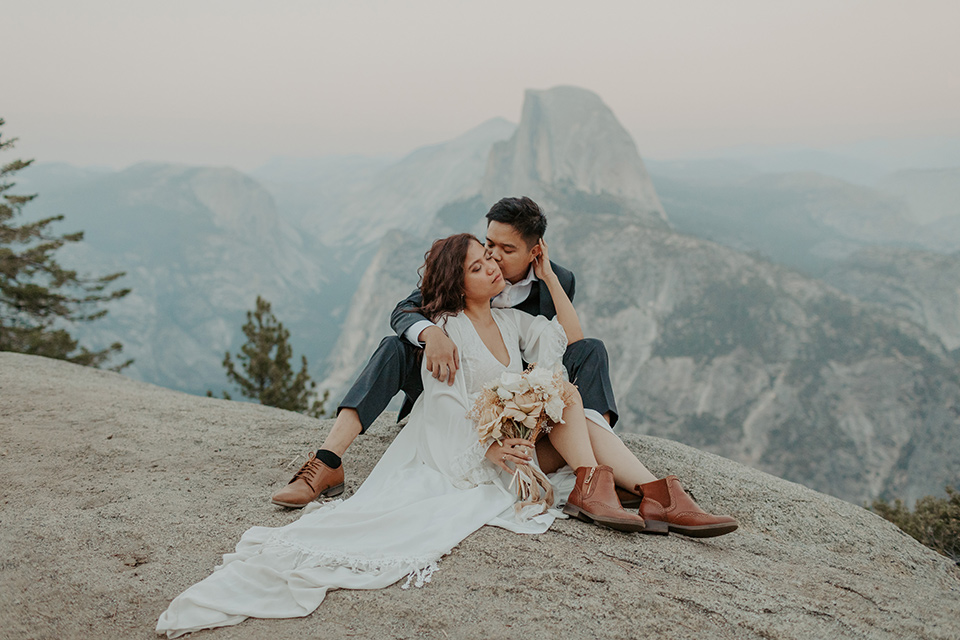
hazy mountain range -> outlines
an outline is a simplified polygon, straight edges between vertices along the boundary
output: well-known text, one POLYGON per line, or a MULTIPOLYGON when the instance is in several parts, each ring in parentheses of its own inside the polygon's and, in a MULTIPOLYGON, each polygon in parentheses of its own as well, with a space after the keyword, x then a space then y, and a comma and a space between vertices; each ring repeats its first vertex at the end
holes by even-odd
POLYGON ((122 285, 134 289, 103 321, 77 329, 86 343, 104 345, 119 339, 125 346, 124 355, 136 359, 126 373, 138 379, 194 393, 221 389, 226 381, 221 363, 225 350, 236 350, 244 340, 240 329, 258 294, 271 301, 275 315, 291 330, 296 352, 307 355, 314 376, 321 377, 327 355, 336 341, 353 292, 380 238, 395 228, 424 233, 436 206, 478 188, 492 143, 509 135, 516 126, 496 118, 449 142, 418 150, 397 162, 349 157, 341 161, 275 161, 248 176, 233 169, 144 163, 122 171, 86 170, 59 164, 34 166, 24 172, 17 188, 42 194, 26 211, 32 217, 68 213, 63 229, 85 231, 85 242, 62 250, 63 262, 97 273, 127 271, 122 285))
MULTIPOLYGON (((751 157, 650 164, 649 172, 630 136, 596 94, 562 86, 548 91, 528 91, 519 125, 493 119, 447 143, 421 149, 397 161, 361 157, 274 161, 247 176, 230 169, 144 164, 117 172, 42 165, 26 170, 17 191, 38 191, 29 214, 67 213, 65 228, 87 230, 87 242, 63 256, 65 262, 101 272, 124 269, 134 293, 114 306, 108 318, 79 333, 93 347, 119 339, 136 362, 130 376, 199 394, 223 386, 222 352, 239 348, 244 313, 261 293, 293 332, 295 350, 309 355, 312 373, 338 398, 388 329, 388 310, 416 284, 416 270, 431 239, 455 230, 482 232, 482 213, 501 195, 531 194, 549 213, 548 239, 555 259, 578 273, 577 303, 587 332, 607 343, 625 431, 668 436, 856 502, 884 494, 914 499, 957 483, 960 458, 960 382, 958 374, 960 237, 956 168, 905 169, 869 184, 811 172, 771 173, 751 157)), ((854 172, 860 160, 840 157, 833 164, 854 172)))

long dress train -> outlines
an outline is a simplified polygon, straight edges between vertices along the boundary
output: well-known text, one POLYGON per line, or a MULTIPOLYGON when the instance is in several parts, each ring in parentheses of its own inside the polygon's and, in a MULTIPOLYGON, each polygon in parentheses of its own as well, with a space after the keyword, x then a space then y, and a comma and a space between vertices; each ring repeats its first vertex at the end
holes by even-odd
MULTIPOLYGON (((226 554, 214 573, 177 596, 158 620, 157 631, 173 638, 199 629, 237 624, 248 617, 277 618, 307 616, 319 606, 330 588, 377 589, 407 578, 406 585, 422 586, 437 568, 438 560, 466 537, 487 523, 519 533, 543 533, 559 515, 556 505, 545 514, 528 519, 514 510, 515 494, 509 486, 512 477, 485 459, 474 423, 465 416, 482 386, 505 371, 522 372, 522 360, 548 366, 559 364, 567 344, 565 334, 558 322, 511 309, 492 310, 511 359, 506 367, 488 351, 468 318, 463 313, 446 319, 445 330, 458 347, 462 366, 453 386, 437 381, 422 367, 424 391, 414 406, 410 419, 357 492, 347 500, 307 507, 299 520, 280 528, 253 527, 244 533, 234 553, 226 554)), ((558 501, 564 501, 576 481, 568 466, 550 476, 558 501)))

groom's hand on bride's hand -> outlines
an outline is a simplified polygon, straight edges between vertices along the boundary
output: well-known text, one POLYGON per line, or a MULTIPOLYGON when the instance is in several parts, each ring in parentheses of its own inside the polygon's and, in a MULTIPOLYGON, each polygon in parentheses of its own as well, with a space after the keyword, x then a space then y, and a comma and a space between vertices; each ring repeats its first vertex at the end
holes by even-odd
POLYGON ((511 462, 516 465, 529 463, 532 459, 531 453, 534 449, 534 443, 528 440, 516 438, 507 438, 498 443, 495 441, 488 447, 485 456, 488 460, 509 473, 514 473, 514 470, 507 466, 506 462, 511 462))
POLYGON ((456 344, 437 326, 427 327, 421 334, 420 338, 424 343, 424 356, 427 368, 434 378, 451 386, 454 384, 455 377, 459 367, 458 362, 458 352, 456 344))

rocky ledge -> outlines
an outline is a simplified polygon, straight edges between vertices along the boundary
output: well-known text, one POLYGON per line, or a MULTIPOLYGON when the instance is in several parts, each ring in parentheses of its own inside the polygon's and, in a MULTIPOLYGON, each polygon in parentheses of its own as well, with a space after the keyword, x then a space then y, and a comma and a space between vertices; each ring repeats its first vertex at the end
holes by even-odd
MULTIPOLYGON (((194 634, 203 638, 322 637, 393 638, 826 638, 955 638, 960 636, 960 572, 950 561, 923 547, 884 520, 859 507, 689 447, 651 437, 626 436, 627 443, 658 474, 676 473, 706 509, 735 514, 743 525, 734 535, 708 540, 623 534, 565 519, 541 536, 521 536, 487 526, 468 538, 440 563, 441 569, 424 589, 333 592, 314 614, 304 619, 247 621, 239 626, 194 634)), ((268 495, 289 477, 332 424, 261 406, 192 396, 136 382, 122 376, 36 357, 0 352, 0 638, 153 638, 156 618, 178 592, 207 575, 250 525, 282 526, 298 514, 269 505, 268 495)), ((358 486, 397 432, 384 418, 347 454, 348 493, 358 486)))

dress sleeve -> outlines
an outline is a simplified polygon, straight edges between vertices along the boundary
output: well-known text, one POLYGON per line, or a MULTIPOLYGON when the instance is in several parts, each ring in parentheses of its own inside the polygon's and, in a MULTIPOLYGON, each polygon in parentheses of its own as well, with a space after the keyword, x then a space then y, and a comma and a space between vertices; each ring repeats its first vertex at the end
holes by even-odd
MULTIPOLYGON (((424 391, 424 418, 426 425, 419 447, 425 462, 442 472, 458 488, 470 488, 493 480, 499 475, 499 469, 484 457, 489 443, 481 444, 475 422, 466 416, 474 400, 468 396, 463 367, 458 372, 453 386, 435 379, 423 364, 421 369, 424 391)), ((463 345, 456 321, 453 317, 444 327, 450 337, 462 352, 463 345)))
POLYGON ((543 316, 534 316, 519 310, 510 309, 518 326, 520 347, 524 360, 529 363, 536 363, 541 367, 553 368, 562 364, 562 359, 567 347, 567 339, 566 334, 562 326, 556 318, 549 320, 543 316))

